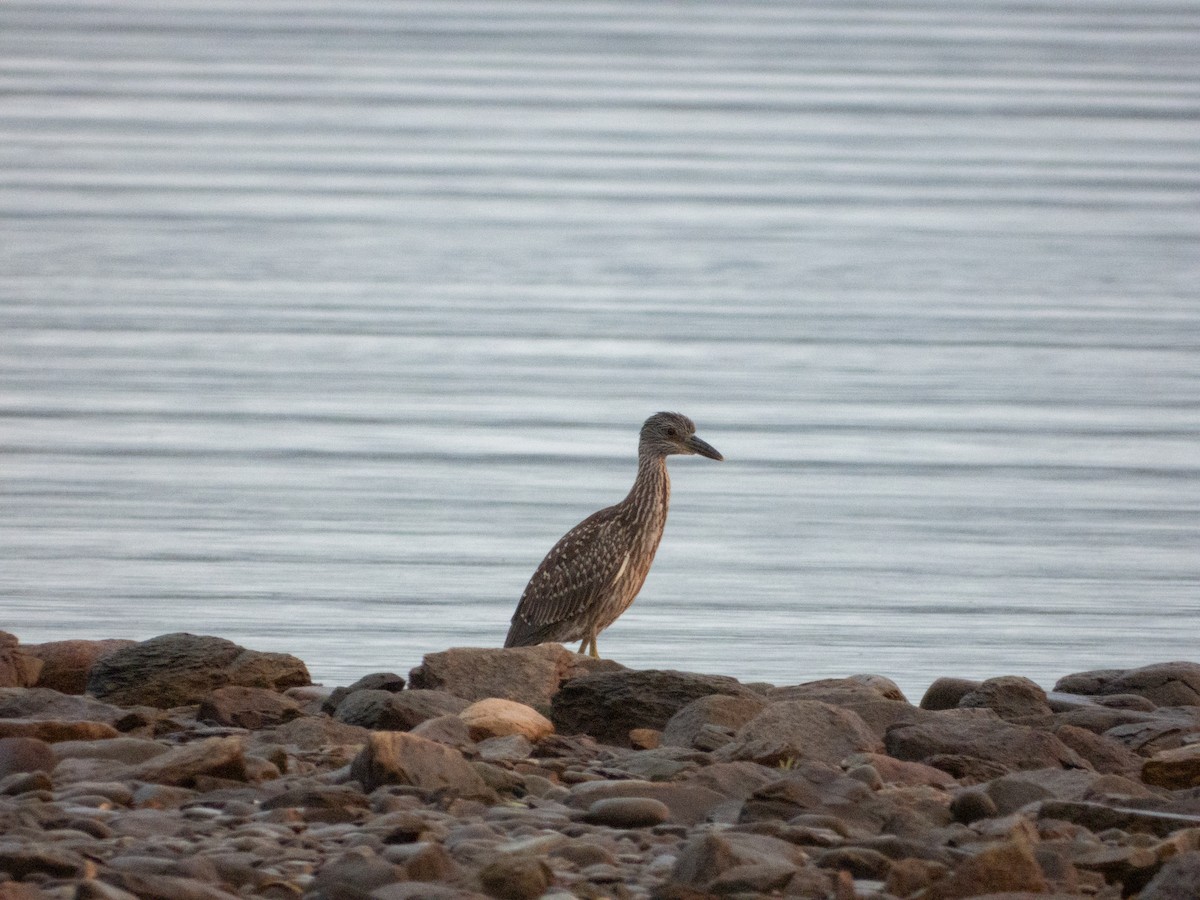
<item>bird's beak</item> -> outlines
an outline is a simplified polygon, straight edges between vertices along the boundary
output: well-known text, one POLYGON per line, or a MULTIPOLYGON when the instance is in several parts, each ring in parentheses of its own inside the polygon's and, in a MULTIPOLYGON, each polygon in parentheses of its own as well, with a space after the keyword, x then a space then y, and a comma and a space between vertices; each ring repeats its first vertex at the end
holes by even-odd
POLYGON ((685 445, 690 452, 718 461, 723 460, 722 454, 709 444, 696 436, 694 434, 686 440, 685 445))

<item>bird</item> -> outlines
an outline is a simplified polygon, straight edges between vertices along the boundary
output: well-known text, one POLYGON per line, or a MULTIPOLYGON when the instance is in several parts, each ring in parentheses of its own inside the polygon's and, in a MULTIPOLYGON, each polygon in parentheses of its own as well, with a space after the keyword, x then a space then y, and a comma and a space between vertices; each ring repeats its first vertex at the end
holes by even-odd
POLYGON ((672 454, 697 455, 720 461, 724 456, 697 435, 693 421, 680 413, 658 412, 646 419, 640 430, 637 474, 630 492, 618 503, 595 512, 566 533, 546 555, 527 584, 515 610, 504 647, 528 646, 548 642, 581 642, 579 651, 598 659, 597 636, 632 604, 649 572, 665 526, 670 496, 670 484, 665 458, 672 454))

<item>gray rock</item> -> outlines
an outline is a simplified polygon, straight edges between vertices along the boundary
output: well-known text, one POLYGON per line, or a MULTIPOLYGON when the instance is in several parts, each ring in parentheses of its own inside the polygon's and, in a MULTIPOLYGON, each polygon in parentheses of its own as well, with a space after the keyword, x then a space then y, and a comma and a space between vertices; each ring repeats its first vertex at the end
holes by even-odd
POLYGON ((228 779, 238 781, 245 781, 247 777, 242 741, 234 737, 214 737, 179 746, 167 752, 126 768, 119 773, 119 778, 170 786, 193 787, 201 777, 228 779))
POLYGON ((1194 900, 1200 896, 1200 852, 1193 851, 1180 854, 1168 860, 1159 872, 1152 878, 1139 895, 1139 900, 1194 900))
POLYGON ((52 748, 56 758, 60 761, 66 759, 108 759, 127 765, 134 765, 168 752, 171 747, 160 742, 134 737, 120 737, 102 741, 67 741, 54 744, 52 748))
POLYGON ((561 734, 587 734, 604 743, 628 747, 630 731, 637 728, 662 729, 674 715, 694 700, 714 694, 725 694, 757 702, 757 694, 732 678, 662 670, 626 671, 581 676, 566 682, 552 700, 552 722, 561 734))
POLYGON ((45 688, 0 688, 0 719, 18 719, 44 721, 80 721, 99 722, 111 725, 120 721, 129 715, 127 710, 88 697, 67 695, 45 688))
POLYGON ((19 773, 28 773, 38 771, 50 773, 57 763, 57 759, 49 745, 41 740, 24 737, 0 738, 0 778, 19 773))
POLYGON ((947 755, 972 757, 1002 768, 1000 772, 1053 767, 1090 769, 1089 763, 1051 734, 1031 728, 991 719, 947 715, 943 713, 939 721, 893 728, 886 734, 885 743, 889 754, 903 760, 924 761, 939 768, 946 768, 930 760, 947 755))
POLYGON ((333 746, 343 746, 347 747, 364 744, 370 733, 367 729, 338 722, 319 716, 310 716, 296 719, 255 735, 256 739, 266 740, 278 744, 310 751, 333 746))
POLYGON ((460 752, 450 747, 404 732, 383 731, 371 733, 366 745, 352 763, 351 772, 368 793, 381 786, 390 784, 409 785, 425 791, 445 791, 459 796, 481 799, 493 803, 496 799, 495 792, 489 788, 460 752))
POLYGON ((389 672, 367 674, 348 686, 338 687, 331 691, 322 703, 322 712, 332 715, 342 701, 352 693, 362 690, 382 690, 395 693, 405 689, 406 682, 403 676, 389 672))
POLYGON ((803 762, 788 770, 782 771, 778 778, 752 793, 743 804, 740 819, 743 823, 778 820, 789 821, 801 815, 814 813, 833 816, 845 823, 861 824, 875 816, 870 804, 875 793, 864 784, 843 774, 836 768, 817 762, 803 762))
POLYGON ((142 705, 165 708, 201 702, 212 690, 229 685, 266 688, 279 691, 312 683, 303 661, 287 654, 252 651, 217 637, 178 633, 160 636, 117 651, 101 659, 92 667, 87 684, 88 692, 101 700, 122 706, 142 705))
POLYGON ((750 866, 771 866, 776 873, 788 872, 789 876, 805 864, 806 857, 802 850, 786 841, 766 835, 730 832, 710 833, 694 835, 682 848, 669 882, 697 891, 710 892, 718 878, 739 868, 750 866))
POLYGON ((324 865, 317 873, 309 890, 322 900, 368 900, 375 889, 401 881, 405 876, 400 868, 372 854, 352 851, 324 865))
POLYGON ((37 679, 37 686, 54 690, 65 694, 82 695, 85 691, 88 674, 96 661, 118 650, 137 643, 131 640, 108 639, 104 640, 67 640, 21 646, 23 651, 41 660, 43 667, 37 679))
POLYGON ((121 733, 112 726, 101 722, 81 721, 41 720, 28 721, 24 720, 0 719, 0 738, 32 738, 48 743, 77 740, 98 741, 116 737, 121 733))
MULTIPOLYGON (((670 746, 697 747, 696 742, 707 726, 715 725, 730 729, 733 733, 765 708, 766 702, 760 698, 738 697, 721 694, 715 694, 699 698, 684 706, 669 719, 662 730, 661 744, 670 746)), ((712 749, 705 745, 698 749, 712 749)))
POLYGON ((689 826, 705 821, 712 810, 726 802, 726 797, 710 789, 697 784, 652 782, 635 780, 603 781, 586 782, 572 786, 566 803, 573 808, 587 810, 598 800, 610 798, 647 798, 661 802, 669 809, 672 822, 689 826))
POLYGON ((1132 694, 1147 698, 1159 706, 1200 706, 1200 663, 1177 661, 1156 664, 1133 669, 1096 670, 1065 676, 1056 683, 1054 690, 1072 694, 1097 695, 1132 694))
POLYGON ((1152 833, 1164 837, 1179 829, 1200 827, 1200 815, 1192 815, 1136 809, 1089 802, 1047 800, 1042 802, 1038 812, 1039 819, 1058 819, 1080 825, 1096 833, 1113 828, 1131 832, 1136 831, 1152 833))
POLYGON ((656 799, 643 797, 614 797, 595 801, 588 808, 582 819, 587 823, 621 829, 632 829, 649 827, 669 821, 670 811, 666 804, 656 799))
POLYGON ((395 693, 382 690, 361 690, 348 695, 339 705, 335 713, 336 721, 371 729, 407 731, 426 721, 440 716, 457 714, 469 706, 469 702, 443 691, 417 689, 395 693))
POLYGON ((1009 720, 1032 716, 1051 715, 1051 709, 1044 690, 1031 680, 1017 676, 1005 676, 986 680, 962 696, 957 705, 961 708, 985 708, 994 710, 1001 719, 1009 720))
POLYGON ((956 822, 968 824, 984 819, 995 817, 998 811, 996 803, 988 793, 982 790, 972 789, 957 793, 951 803, 950 810, 956 822))
POLYGON ((26 844, 0 839, 0 871, 19 881, 33 875, 44 875, 56 878, 68 878, 77 876, 82 873, 85 867, 85 860, 76 853, 49 845, 26 844))
POLYGON ((421 722, 411 729, 411 733, 458 749, 465 752, 477 746, 471 738, 469 727, 465 721, 457 715, 451 714, 446 714, 434 717, 421 722))
POLYGON ((273 690, 235 685, 215 689, 201 701, 197 716, 197 720, 223 726, 255 730, 280 724, 303 715, 301 708, 295 701, 273 690))
POLYGON ((623 670, 622 666, 612 660, 600 660, 571 652, 559 644, 543 644, 537 646, 502 649, 486 648, 457 648, 426 655, 421 665, 410 672, 409 679, 411 688, 446 691, 471 702, 493 697, 513 700, 530 706, 544 714, 548 712, 553 696, 564 682, 584 674, 623 670))
POLYGON ((773 702, 737 731, 733 741, 714 752, 714 758, 723 761, 748 760, 767 765, 792 764, 802 759, 836 765, 848 755, 858 752, 873 752, 881 749, 878 739, 857 714, 819 701, 803 700, 773 702))

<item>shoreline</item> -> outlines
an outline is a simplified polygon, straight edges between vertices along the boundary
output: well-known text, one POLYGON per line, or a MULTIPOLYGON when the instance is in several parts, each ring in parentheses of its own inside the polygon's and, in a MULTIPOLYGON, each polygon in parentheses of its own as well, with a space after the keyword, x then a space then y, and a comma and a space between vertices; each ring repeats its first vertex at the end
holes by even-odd
POLYGON ((303 661, 287 654, 256 652, 217 637, 175 634, 140 641, 63 641, 29 646, 0 631, 0 898, 221 898, 254 896, 324 900, 446 898, 795 896, 816 898, 1095 897, 1200 897, 1200 664, 1180 661, 1067 675, 1049 693, 1026 678, 938 679, 914 702, 886 677, 872 673, 792 685, 745 683, 717 674, 627 668, 551 644, 508 650, 459 647, 427 655, 410 673, 373 673, 346 687, 313 686, 303 661))

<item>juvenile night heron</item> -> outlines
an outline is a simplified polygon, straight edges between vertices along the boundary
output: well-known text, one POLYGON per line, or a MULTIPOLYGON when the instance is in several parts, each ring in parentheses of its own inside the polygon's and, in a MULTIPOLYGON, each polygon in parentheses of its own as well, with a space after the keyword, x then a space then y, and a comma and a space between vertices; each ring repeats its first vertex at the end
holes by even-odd
POLYGON ((596 637, 630 606, 645 581, 664 530, 668 510, 670 487, 665 458, 672 454, 700 455, 716 460, 724 459, 716 449, 696 436, 693 421, 678 413, 658 412, 646 420, 640 432, 637 475, 629 494, 619 503, 596 512, 567 532, 547 554, 527 585, 518 604, 505 643, 506 647, 528 646, 546 642, 582 641, 579 652, 598 657, 596 637))

